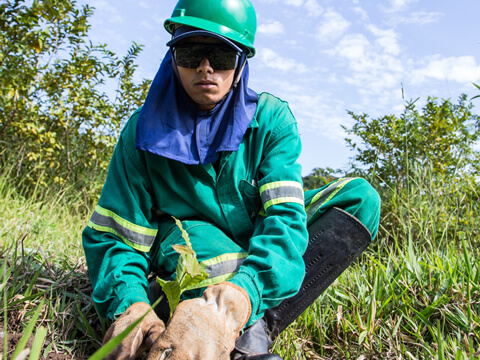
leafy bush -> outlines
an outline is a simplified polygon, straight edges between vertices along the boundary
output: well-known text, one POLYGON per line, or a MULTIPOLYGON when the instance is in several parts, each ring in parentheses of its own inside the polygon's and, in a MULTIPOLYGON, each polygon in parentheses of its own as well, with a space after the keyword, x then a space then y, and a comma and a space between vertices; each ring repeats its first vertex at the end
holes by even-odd
POLYGON ((13 166, 12 176, 19 187, 30 193, 36 188, 47 189, 55 191, 68 187, 74 187, 76 191, 89 187, 89 194, 98 195, 122 122, 142 103, 147 93, 150 82, 145 80, 136 86, 132 80, 136 67, 134 62, 142 47, 134 43, 126 55, 121 60, 104 45, 93 45, 88 39, 88 19, 93 13, 89 5, 78 8, 74 0, 64 0, 34 1, 16 0, 0 3, 0 141, 3 150, 0 154, 0 164, 4 169, 13 166), (118 82, 115 99, 110 99, 105 92, 106 86, 118 82), (92 182, 95 178, 99 180, 93 189, 92 182))
MULTIPOLYGON (((350 137, 346 139, 348 144, 357 153, 353 158, 353 171, 370 180, 380 193, 382 200, 382 230, 386 231, 385 236, 401 229, 407 218, 412 216, 412 211, 417 213, 422 222, 431 220, 434 225, 429 231, 433 231, 438 238, 458 239, 458 233, 467 231, 476 234, 478 230, 472 226, 471 217, 479 212, 479 188, 477 179, 480 166, 480 155, 474 148, 480 137, 479 127, 480 117, 472 113, 473 104, 467 102, 466 95, 461 95, 456 105, 449 100, 439 101, 435 98, 429 98, 425 106, 419 112, 415 106, 415 102, 409 102, 401 116, 389 115, 372 120, 367 114, 357 115, 350 112, 355 122, 352 128, 345 130, 350 137), (408 207, 415 198, 415 208, 408 207), (407 214, 404 209, 409 209, 407 214)), ((415 234, 417 239, 423 238, 425 234, 415 234)))

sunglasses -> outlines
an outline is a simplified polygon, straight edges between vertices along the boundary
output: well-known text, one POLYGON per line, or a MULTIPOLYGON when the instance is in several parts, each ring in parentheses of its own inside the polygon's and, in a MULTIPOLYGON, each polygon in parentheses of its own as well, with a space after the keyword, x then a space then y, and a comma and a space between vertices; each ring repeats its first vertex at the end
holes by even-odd
POLYGON ((198 67, 205 57, 207 58, 212 68, 217 71, 226 70, 232 70, 237 68, 239 53, 230 47, 216 44, 215 45, 205 44, 196 44, 182 44, 172 48, 174 58, 177 65, 185 68, 194 69, 198 67))

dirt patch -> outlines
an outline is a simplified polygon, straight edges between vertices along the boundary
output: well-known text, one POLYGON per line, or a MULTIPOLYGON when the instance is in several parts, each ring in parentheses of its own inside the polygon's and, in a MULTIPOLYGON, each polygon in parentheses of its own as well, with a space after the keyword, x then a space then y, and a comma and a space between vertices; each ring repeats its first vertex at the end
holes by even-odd
MULTIPOLYGON (((11 356, 18 344, 23 334, 17 333, 8 333, 7 336, 7 360, 11 356)), ((71 357, 64 354, 58 354, 51 350, 44 359, 51 360, 71 360, 75 358, 71 357)), ((0 344, 3 345, 5 333, 3 329, 0 328, 0 344)), ((31 348, 33 341, 33 335, 28 340, 25 348, 31 348)), ((44 347, 49 346, 45 341, 44 347)))
MULTIPOLYGON (((8 353, 7 359, 11 355, 17 346, 18 343, 22 336, 22 334, 14 333, 10 334, 7 334, 7 355, 8 353)), ((0 343, 3 345, 5 334, 4 330, 0 328, 0 343)), ((31 347, 31 346, 33 342, 33 338, 31 335, 27 343, 26 347, 31 347)))

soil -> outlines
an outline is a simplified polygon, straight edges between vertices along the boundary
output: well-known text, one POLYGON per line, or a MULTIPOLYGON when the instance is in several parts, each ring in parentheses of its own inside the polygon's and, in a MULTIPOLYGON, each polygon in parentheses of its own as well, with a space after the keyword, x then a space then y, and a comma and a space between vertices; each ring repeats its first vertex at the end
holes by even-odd
MULTIPOLYGON (((7 333, 7 359, 12 354, 16 347, 23 334, 19 333, 7 333)), ((58 354, 53 351, 50 351, 45 359, 50 360, 65 360, 74 359, 71 357, 69 358, 66 354, 58 354)), ((0 344, 3 345, 4 341, 5 331, 0 327, 0 344)), ((33 336, 31 336, 27 342, 26 348, 31 347, 33 342, 33 336)))

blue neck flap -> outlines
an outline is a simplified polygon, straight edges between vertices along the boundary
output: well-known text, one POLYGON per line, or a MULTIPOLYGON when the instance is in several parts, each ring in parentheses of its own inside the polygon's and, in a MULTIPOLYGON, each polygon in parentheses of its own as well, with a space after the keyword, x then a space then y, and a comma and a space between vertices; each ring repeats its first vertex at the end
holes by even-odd
POLYGON ((207 111, 198 110, 178 80, 173 70, 171 52, 168 51, 153 81, 145 102, 139 116, 136 132, 136 148, 187 164, 207 164, 217 161, 219 151, 237 151, 244 135, 255 114, 258 100, 258 94, 247 87, 249 71, 247 62, 244 69, 240 80, 236 88, 228 93, 226 97, 211 110, 207 111))

